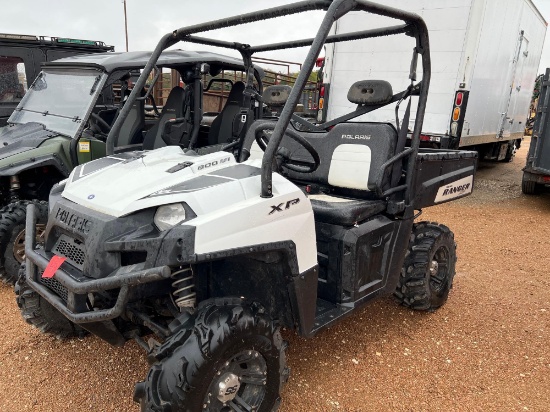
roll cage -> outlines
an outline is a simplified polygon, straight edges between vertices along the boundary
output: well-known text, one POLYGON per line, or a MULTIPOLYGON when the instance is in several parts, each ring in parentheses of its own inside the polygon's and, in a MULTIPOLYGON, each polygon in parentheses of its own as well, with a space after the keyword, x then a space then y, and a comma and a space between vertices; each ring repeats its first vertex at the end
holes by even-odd
MULTIPOLYGON (((406 183, 399 188, 404 191, 406 217, 411 217, 413 213, 413 198, 411 192, 415 175, 415 164, 420 142, 419 138, 425 112, 431 71, 428 31, 423 19, 418 15, 364 0, 316 0, 299 2, 181 28, 164 35, 156 47, 129 97, 130 103, 139 97, 137 92, 143 88, 162 51, 180 41, 220 47, 239 51, 242 56, 247 73, 247 78, 243 108, 249 108, 252 97, 258 94, 253 88, 254 71, 251 58, 254 53, 307 46, 310 48, 293 88, 276 124, 262 160, 261 183, 261 197, 272 197, 272 184, 273 160, 285 132, 288 127, 299 98, 324 44, 392 35, 403 34, 414 37, 416 41, 410 68, 411 91, 416 78, 418 55, 422 57, 422 81, 415 86, 415 95, 419 95, 415 125, 412 133, 411 146, 391 157, 382 167, 387 168, 408 157, 406 172, 406 183), (197 36, 198 33, 260 21, 315 10, 327 10, 315 38, 303 39, 255 46, 236 42, 231 42, 197 36), (329 36, 330 30, 334 22, 351 11, 361 11, 401 20, 402 24, 380 28, 329 36)), ((107 155, 113 154, 115 138, 120 130, 122 122, 130 109, 131 104, 126 104, 108 136, 107 143, 107 155)), ((240 157, 243 142, 241 140, 238 157, 240 157)))

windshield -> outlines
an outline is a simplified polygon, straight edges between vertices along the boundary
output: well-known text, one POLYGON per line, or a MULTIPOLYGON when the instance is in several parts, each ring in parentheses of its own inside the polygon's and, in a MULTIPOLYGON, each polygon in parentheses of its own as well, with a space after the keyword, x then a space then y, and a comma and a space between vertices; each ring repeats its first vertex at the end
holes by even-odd
POLYGON ((49 69, 41 72, 10 118, 8 123, 22 123, 37 122, 44 125, 46 129, 73 137, 76 133, 100 89, 101 72, 97 70, 55 70, 49 69))

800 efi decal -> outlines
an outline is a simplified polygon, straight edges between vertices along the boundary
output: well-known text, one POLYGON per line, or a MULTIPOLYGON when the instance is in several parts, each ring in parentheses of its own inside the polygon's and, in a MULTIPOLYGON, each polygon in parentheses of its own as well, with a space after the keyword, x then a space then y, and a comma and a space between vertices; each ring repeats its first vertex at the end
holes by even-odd
POLYGON ((440 187, 435 198, 435 203, 439 203, 459 197, 463 196, 472 192, 473 186, 473 175, 463 178, 450 184, 440 187))

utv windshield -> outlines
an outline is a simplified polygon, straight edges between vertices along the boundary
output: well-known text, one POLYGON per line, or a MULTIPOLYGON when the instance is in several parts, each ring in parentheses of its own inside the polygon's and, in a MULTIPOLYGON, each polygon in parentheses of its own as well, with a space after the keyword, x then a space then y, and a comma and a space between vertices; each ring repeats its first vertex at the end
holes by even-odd
POLYGON ((102 79, 102 73, 97 70, 61 70, 47 69, 42 71, 7 122, 22 124, 32 122, 40 123, 48 130, 54 131, 70 137, 74 137, 94 100, 100 89, 100 83, 102 79))

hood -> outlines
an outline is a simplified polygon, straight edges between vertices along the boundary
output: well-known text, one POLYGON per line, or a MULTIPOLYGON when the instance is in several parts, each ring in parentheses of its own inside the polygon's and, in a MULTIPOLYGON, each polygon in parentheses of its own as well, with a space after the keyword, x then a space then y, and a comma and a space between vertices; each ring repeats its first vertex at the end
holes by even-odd
POLYGON ((60 135, 56 133, 46 130, 43 125, 36 123, 29 123, 25 124, 17 124, 4 127, 0 129, 0 159, 2 159, 36 148, 42 144, 46 140, 60 135))
MULTIPOLYGON (((151 151, 126 153, 103 158, 74 168, 61 196, 82 206, 116 217, 123 216, 138 210, 175 202, 186 202, 198 215, 216 207, 216 194, 219 185, 234 185, 223 191, 236 202, 243 200, 249 196, 241 187, 239 182, 243 179, 260 176, 260 168, 251 165, 237 164, 232 154, 223 151, 200 156, 192 151, 184 152, 180 147, 170 146, 151 151)), ((256 197, 260 191, 254 191, 256 197)))

